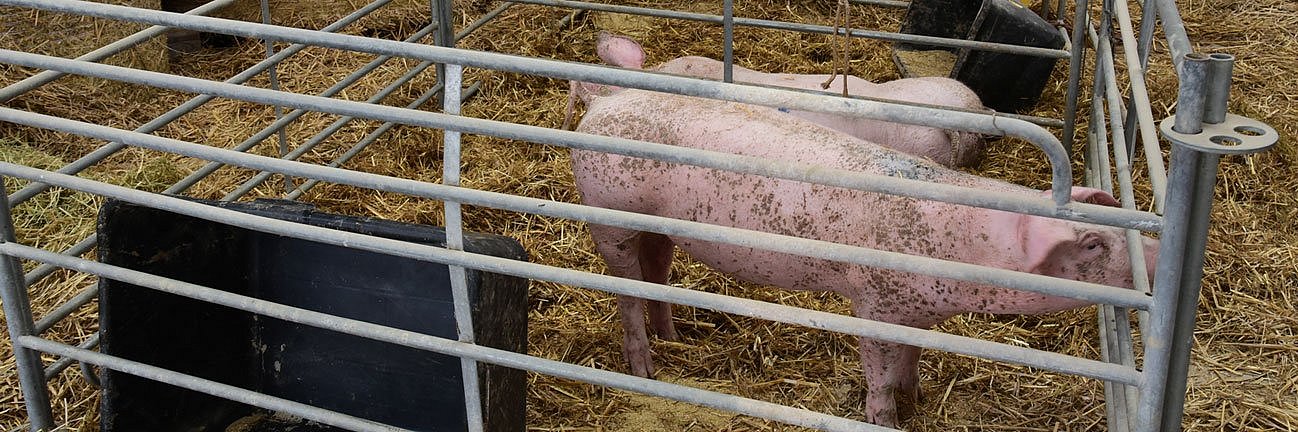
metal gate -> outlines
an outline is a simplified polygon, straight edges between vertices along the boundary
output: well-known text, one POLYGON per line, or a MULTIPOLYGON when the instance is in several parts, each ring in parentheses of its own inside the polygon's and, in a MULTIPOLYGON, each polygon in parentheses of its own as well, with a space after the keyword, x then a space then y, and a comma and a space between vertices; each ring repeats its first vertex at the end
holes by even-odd
MULTIPOLYGON (((1276 132, 1262 123, 1225 113, 1232 58, 1193 53, 1173 0, 1145 0, 1140 28, 1133 28, 1127 1, 1103 1, 1101 21, 1090 21, 1090 0, 1077 2, 1068 46, 1058 50, 925 37, 880 31, 852 30, 850 36, 1069 59, 1068 101, 1063 119, 968 112, 797 92, 454 48, 454 42, 516 4, 669 17, 725 26, 727 54, 734 25, 834 35, 835 28, 732 17, 730 0, 721 16, 563 0, 523 0, 505 3, 455 32, 450 2, 433 2, 434 23, 403 42, 334 33, 390 2, 377 0, 322 30, 309 30, 205 17, 233 0, 219 0, 182 14, 71 0, 0 0, 0 5, 70 13, 155 26, 75 60, 0 49, 0 62, 47 71, 0 90, 0 102, 72 74, 201 94, 133 131, 0 106, 0 121, 96 138, 105 145, 54 172, 0 161, 0 175, 32 181, 0 204, 0 253, 10 258, 0 268, 0 289, 32 430, 54 430, 46 380, 74 363, 93 365, 348 429, 391 431, 393 427, 95 352, 96 335, 75 346, 42 339, 43 332, 96 298, 93 287, 39 320, 31 315, 27 288, 60 267, 275 318, 460 357, 465 376, 475 376, 478 363, 490 363, 708 406, 746 415, 824 430, 890 430, 856 420, 475 345, 464 286, 464 269, 475 269, 698 307, 1090 377, 1105 382, 1109 430, 1178 430, 1217 159, 1220 154, 1259 152, 1275 142, 1276 132), (738 172, 1126 228, 1131 244, 1143 232, 1158 233, 1162 243, 1155 281, 1135 270, 1136 291, 850 246, 459 187, 460 133, 482 134, 576 149, 599 151, 738 172), (983 283, 1099 302, 1103 359, 1094 360, 856 318, 464 252, 460 204, 473 205, 747 246, 850 263, 983 283), (1022 138, 1042 149, 1053 167, 1052 200, 833 170, 461 116, 460 103, 478 87, 463 88, 463 66, 630 87, 799 110, 825 112, 1022 138), (15 239, 10 210, 53 187, 75 190, 268 233, 451 265, 460 340, 439 338, 280 305, 79 258, 94 246, 93 236, 61 252, 31 246, 37 239, 15 239), (75 176, 126 147, 140 147, 211 162, 163 192, 178 195, 223 164, 264 172, 225 198, 238 199, 276 172, 310 181, 285 195, 293 200, 321 181, 444 201, 448 241, 445 249, 274 220, 75 176), (382 63, 359 70, 319 96, 240 86, 309 45, 424 61, 401 79, 407 80, 432 66, 440 83, 406 108, 329 98, 382 63), (99 60, 162 34, 168 27, 293 43, 224 83, 100 64, 99 60), (336 169, 395 124, 445 130, 443 148, 445 172, 440 184, 336 169), (313 141, 277 158, 250 154, 248 150, 309 111, 388 122, 329 167, 294 161, 320 141, 313 141), (215 97, 293 109, 260 133, 229 150, 150 134, 215 97), (1071 146, 1084 59, 1094 53, 1090 131, 1086 131, 1087 184, 1118 193, 1124 209, 1070 202, 1072 176, 1066 144, 1071 146), (1180 77, 1177 116, 1159 123, 1152 116, 1144 73, 1156 27, 1160 22, 1180 77), (1131 160, 1142 150, 1154 192, 1152 212, 1138 210, 1133 194, 1131 160), (1137 310, 1144 360, 1137 364, 1129 310, 1137 310), (1114 40, 1120 40, 1128 80, 1116 74, 1114 40), (439 113, 416 109, 440 93, 444 102, 439 113), (1170 169, 1164 166, 1160 133, 1171 142, 1170 169), (1063 127, 1063 142, 1041 126, 1063 127), (19 259, 41 265, 23 275, 19 259), (61 358, 49 365, 41 360, 41 352, 61 358), (416 43, 433 33, 436 45, 416 43), (1129 100, 1118 90, 1129 84, 1129 100)), ((472 430, 482 426, 476 381, 465 380, 466 409, 472 430)), ((858 3, 897 7, 906 2, 867 0, 858 3)), ((1143 255, 1132 254, 1133 268, 1142 269, 1143 255)))

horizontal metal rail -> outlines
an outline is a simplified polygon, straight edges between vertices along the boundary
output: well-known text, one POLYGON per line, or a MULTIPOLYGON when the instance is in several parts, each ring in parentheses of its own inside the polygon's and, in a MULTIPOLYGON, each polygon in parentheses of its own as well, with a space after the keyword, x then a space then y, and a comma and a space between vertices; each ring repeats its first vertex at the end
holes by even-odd
MULTIPOLYGON (((1047 58, 1064 59, 1070 57, 1070 52, 1065 50, 1025 46, 902 33, 855 29, 848 29, 849 36, 878 40, 994 52, 1027 55, 1047 58)), ((517 3, 532 4, 592 11, 608 12, 703 22, 721 25, 724 20, 723 16, 708 14, 665 10, 641 7, 615 5, 569 0, 516 0, 517 3)), ((794 23, 770 20, 734 17, 733 23, 739 26, 830 35, 843 33, 830 26, 794 23)))
POLYGON ((414 181, 247 154, 117 129, 0 107, 0 120, 126 143, 150 149, 229 164, 408 195, 563 218, 769 250, 869 266, 898 270, 945 278, 963 280, 1140 309, 1146 309, 1150 302, 1149 294, 1102 285, 943 260, 742 229, 732 228, 641 214, 414 181))
MULTIPOLYGON (((151 133, 163 127, 215 98, 209 95, 199 95, 172 109, 158 117, 135 129, 140 132, 151 133)), ((308 47, 306 44, 295 44, 287 47, 269 58, 264 59, 223 82, 234 84, 241 84, 272 67, 276 64, 308 47)), ((125 145, 118 143, 109 143, 104 146, 60 168, 58 172, 66 174, 76 174, 102 161, 123 149, 125 145)), ((387 4, 393 0, 376 0, 319 30, 323 32, 332 32, 342 29, 387 4)), ((10 195, 9 199, 12 205, 17 205, 48 189, 48 185, 33 183, 10 195)), ((187 180, 196 182, 203 177, 190 176, 187 180)), ((287 125, 287 121, 274 123, 281 128, 287 125)), ((280 129, 276 128, 265 136, 280 129)))
POLYGON ((897 8, 908 8, 910 4, 910 1, 892 0, 850 0, 851 4, 859 5, 874 6, 897 8))
MULTIPOLYGON (((777 89, 723 83, 602 66, 424 45, 203 17, 191 16, 120 6, 71 0, 0 0, 0 4, 5 4, 130 21, 174 26, 194 30, 303 43, 375 54, 387 54, 436 62, 637 88, 775 107, 869 118, 885 121, 1024 138, 1044 151, 1052 169, 1052 198, 1060 207, 1069 201, 1072 174, 1067 152, 1053 134, 1030 122, 988 114, 980 114, 910 106, 777 89)), ((154 85, 183 82, 195 84, 203 81, 122 68, 123 74, 105 73, 103 78, 154 85)), ((74 67, 81 74, 97 76, 112 69, 98 69, 72 60, 46 58, 35 63, 22 63, 27 66, 68 71, 74 67)), ((34 60, 45 57, 9 51, 5 57, 12 60, 22 58, 34 60)), ((960 195, 949 195, 944 201, 959 202, 960 195)), ((500 134, 442 127, 468 133, 500 134)), ((286 102, 276 99, 265 103, 274 105, 286 102)), ((497 123, 495 130, 507 127, 497 123)), ((185 87, 167 87, 183 91, 185 87)), ((329 109, 316 109, 325 112, 336 112, 329 109)), ((471 119, 456 117, 466 123, 471 119)), ((1154 227, 1139 228, 1148 231, 1154 227)))
MULTIPOLYGON (((60 186, 206 220, 211 220, 255 231, 297 238, 373 252, 594 289, 610 293, 680 304, 909 345, 1036 367, 1065 373, 1130 384, 1140 384, 1141 374, 1137 370, 1098 361, 865 319, 633 280, 429 246, 300 224, 209 206, 194 202, 7 163, 0 163, 0 174, 30 179, 41 179, 60 186)), ((40 250, 40 261, 55 263, 83 260, 40 250)), ((737 243, 770 249, 769 245, 730 240, 737 243)), ((731 237, 741 235, 733 229, 718 229, 731 237)), ((1010 272, 1017 275, 1032 276, 1064 282, 1072 281, 1010 272)), ((741 234, 756 237, 766 234, 748 231, 741 234)), ((564 203, 546 202, 545 207, 558 207, 564 203)), ((967 266, 996 271, 966 264, 950 263, 951 266, 967 266)), ((603 212, 620 213, 602 209, 591 209, 603 212)), ((276 162, 291 164, 296 163, 271 159, 276 162)), ((11 248, 31 248, 15 244, 11 248)), ((790 238, 789 242, 809 240, 790 238)), ((84 264, 75 270, 85 271, 84 264)), ((469 204, 473 200, 456 200, 469 204)))
MULTIPOLYGON (((53 363, 44 370, 46 380, 52 379, 73 364, 77 360, 67 357, 63 357, 53 363)), ((96 332, 81 343, 77 345, 77 348, 84 349, 92 349, 98 345, 100 340, 100 335, 96 332)))
MULTIPOLYGON (((75 58, 84 61, 99 61, 125 50, 145 42, 164 33, 168 28, 164 26, 152 26, 75 58)), ((53 71, 43 71, 34 75, 0 89, 0 103, 3 103, 56 80, 66 74, 53 71)), ((232 4, 236 0, 212 0, 205 4, 183 13, 189 15, 204 15, 232 4)))
MULTIPOLYGON (((103 354, 33 336, 22 336, 13 341, 17 345, 49 353, 152 380, 246 404, 278 412, 284 412, 321 423, 356 431, 390 432, 407 430, 385 425, 285 399, 275 397, 213 381, 179 373, 150 365, 103 354)), ((6 243, 1 246, 12 246, 14 243, 6 243)))
MULTIPOLYGON (((832 431, 891 431, 891 429, 816 412, 644 378, 576 365, 379 325, 284 305, 123 268, 61 255, 14 243, 0 243, 0 253, 55 264, 110 279, 283 320, 381 341, 518 369, 530 370, 559 377, 653 395, 796 425, 832 431)), ((243 402, 274 400, 267 396, 209 381, 201 384, 195 378, 146 365, 82 351, 34 337, 23 337, 15 341, 23 346, 51 352, 117 370, 138 375, 146 371, 150 374, 141 376, 213 394, 213 388, 224 390, 220 396, 243 402)), ((312 407, 296 404, 265 408, 301 415, 304 410, 319 410, 312 407)), ((198 203, 185 202, 190 205, 215 209, 198 203)), ((322 418, 327 411, 314 413, 322 418)), ((239 213, 229 210, 217 209, 222 212, 239 213)), ((446 250, 425 245, 430 249, 446 250)), ((389 240, 398 244, 412 244, 389 240)), ((315 228, 326 232, 333 230, 315 228)))
MULTIPOLYGON (((516 139, 693 165, 724 170, 875 192, 1086 222, 1097 223, 1154 232, 1161 229, 1161 218, 1150 213, 1083 203, 1070 203, 1070 186, 1061 192, 1057 186, 1071 184, 1071 177, 1056 177, 1052 193, 1056 204, 1020 193, 998 192, 819 167, 618 138, 597 136, 539 127, 302 95, 208 81, 6 50, 0 50, 0 60, 36 67, 42 67, 130 82, 150 83, 177 90, 211 94, 237 99, 269 104, 279 104, 301 109, 389 121, 404 124, 516 139)), ((1065 164, 1055 166, 1071 173, 1071 168, 1065 164)))

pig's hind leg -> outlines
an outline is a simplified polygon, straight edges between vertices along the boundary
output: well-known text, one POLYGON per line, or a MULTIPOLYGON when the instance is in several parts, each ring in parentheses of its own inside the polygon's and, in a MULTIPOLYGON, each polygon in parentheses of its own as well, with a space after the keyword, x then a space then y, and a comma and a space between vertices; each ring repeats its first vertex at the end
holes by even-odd
MULTIPOLYGON (((611 275, 655 283, 666 283, 669 273, 671 260, 672 242, 666 236, 606 226, 592 225, 590 227, 598 251, 604 258, 611 275)), ((643 377, 651 377, 654 371, 644 317, 646 300, 629 296, 618 296, 619 312, 624 330, 623 353, 630 367, 632 374, 643 377)), ((675 340, 675 332, 670 320, 670 304, 650 300, 649 309, 654 330, 662 339, 675 340)))

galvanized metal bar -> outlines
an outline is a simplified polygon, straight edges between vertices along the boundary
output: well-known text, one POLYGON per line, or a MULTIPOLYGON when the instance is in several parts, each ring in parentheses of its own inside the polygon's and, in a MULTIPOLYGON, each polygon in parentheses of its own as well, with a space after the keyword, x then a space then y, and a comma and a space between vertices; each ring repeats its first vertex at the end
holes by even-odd
MULTIPOLYGON (((39 352, 20 346, 15 343, 13 347, 13 355, 18 379, 32 431, 37 432, 53 430, 54 425, 48 389, 39 352)), ((0 307, 3 311, 9 337, 11 341, 36 334, 27 286, 21 277, 22 266, 17 257, 0 254, 0 307)), ((16 240, 10 204, 7 199, 7 185, 8 181, 4 175, 0 175, 0 190, 5 190, 0 196, 0 246, 16 244, 16 240)))
MULTIPOLYGON (((96 298, 98 294, 97 286, 92 285, 83 289, 66 302, 60 305, 48 313, 35 323, 35 334, 39 335, 50 329, 60 321, 90 302, 96 298)), ((66 254, 73 256, 78 256, 81 254, 66 254)))
MULTIPOLYGON (((281 155, 282 159, 295 160, 313 149, 355 119, 353 116, 343 116, 298 146, 294 151, 281 155)), ((321 96, 332 96, 364 77, 393 58, 387 54, 376 58, 356 70, 322 93, 321 96)), ((419 64, 367 99, 364 103, 378 103, 432 65, 434 63, 425 61, 419 64)), ((225 195, 222 200, 230 201, 247 194, 275 174, 271 172, 262 171, 246 181, 233 191, 225 195)), ((270 130, 283 130, 285 120, 280 119, 235 147, 241 148, 259 143, 264 136, 258 136, 270 130)), ((408 42, 416 41, 432 33, 437 27, 431 23, 407 38, 408 42)), ((309 112, 309 111, 297 109, 290 113, 291 121, 309 112)), ((287 192, 297 190, 296 185, 287 192)), ((205 170, 198 170, 194 174, 202 173, 205 170)))
MULTIPOLYGON (((1159 229, 1159 218, 1147 213, 1088 204, 1070 203, 1071 168, 1066 160, 1067 155, 1055 138, 1033 124, 1029 130, 1047 134, 1034 136, 1049 140, 1048 153, 1054 173, 1052 191, 1053 205, 1020 193, 996 192, 832 169, 811 169, 811 166, 617 138, 599 137, 573 132, 480 119, 454 116, 239 86, 190 78, 4 50, 0 50, 0 60, 36 67, 56 69, 117 80, 146 82, 183 91, 201 92, 248 101, 281 103, 301 109, 384 120, 419 126, 440 128, 626 155, 793 180, 814 182, 834 186, 1073 220, 1100 223, 1152 232, 1159 229)), ((862 102, 821 95, 798 95, 836 100, 843 104, 862 102)), ((729 84, 707 83, 722 86, 735 86, 729 84)), ((994 126, 997 117, 990 117, 994 126)))
POLYGON ((723 0, 723 17, 722 21, 723 27, 723 82, 728 83, 733 83, 733 60, 734 62, 733 47, 734 19, 733 0, 723 0))
POLYGON ((1187 229, 1187 241, 1182 274, 1179 286, 1180 292, 1178 296, 1166 390, 1163 410, 1162 429, 1166 431, 1180 431, 1186 395, 1188 371, 1201 286, 1204 273, 1203 264, 1206 248, 1210 216, 1218 167, 1219 155, 1205 152, 1200 154, 1198 165, 1195 169, 1197 176, 1194 186, 1192 207, 1187 229))
MULTIPOLYGON (((1185 145, 1174 145, 1172 149, 1168 196, 1165 218, 1166 226, 1160 236, 1160 252, 1153 290, 1154 301, 1149 310, 1148 332, 1144 334, 1144 364, 1138 418, 1140 422, 1137 432, 1154 432, 1181 426, 1163 424, 1165 405, 1169 397, 1170 368, 1180 299, 1184 273, 1192 270, 1185 266, 1193 240, 1189 231, 1194 205, 1194 196, 1200 163, 1201 153, 1185 145)), ((1192 133, 1200 128, 1204 93, 1207 56, 1195 53, 1187 55, 1179 64, 1178 76, 1180 80, 1175 130, 1182 133, 1192 133)))
POLYGON ((1179 81, 1177 107, 1175 114, 1175 124, 1173 128, 1177 132, 1185 134, 1195 134, 1202 131, 1202 123, 1205 104, 1206 106, 1208 56, 1198 53, 1192 53, 1186 55, 1184 60, 1178 66, 1178 77, 1179 81))
MULTIPOLYGON (((464 267, 451 264, 448 268, 451 285, 458 342, 475 344, 474 327, 468 290, 468 276, 464 267)), ((461 358, 467 428, 472 432, 481 432, 483 428, 482 404, 477 361, 469 358, 461 358)), ((446 129, 443 133, 443 185, 456 187, 460 186, 461 166, 461 137, 459 132, 446 129)), ((445 64, 443 99, 443 112, 448 115, 459 116, 461 107, 461 93, 462 69, 458 64, 445 64)), ((462 214, 460 203, 448 199, 444 204, 446 246, 448 250, 464 251, 462 214)))
MULTIPOLYGON (((452 4, 451 0, 431 0, 432 14, 439 30, 434 38, 434 44, 441 47, 451 48, 455 46, 454 27, 452 4)), ((446 76, 445 65, 446 61, 442 61, 432 60, 437 64, 436 69, 437 79, 436 84, 440 84, 444 85, 444 77, 446 76)))
MULTIPOLYGON (((1141 382, 1141 373, 1133 368, 1060 354, 876 321, 657 284, 614 277, 485 255, 476 254, 294 223, 240 212, 8 163, 0 162, 0 174, 32 179, 40 178, 60 186, 202 219, 216 221, 250 230, 420 260, 467 267, 490 272, 589 288, 610 293, 697 307, 931 349, 935 349, 1099 379, 1134 384, 1141 382)), ((78 259, 19 245, 0 246, 0 251, 63 266, 76 262, 75 270, 106 276, 88 269, 92 265, 78 259)), ((740 241, 746 246, 774 249, 768 245, 740 241)), ((545 207, 557 206, 563 203, 535 200, 546 203, 545 207)), ((596 223, 612 225, 603 220, 592 220, 596 223)), ((424 184, 429 189, 442 185, 424 184)), ((271 158, 264 158, 277 162, 294 164, 271 158)), ((749 238, 761 233, 747 232, 749 238)), ((737 237, 739 233, 728 233, 729 237, 737 237)), ((620 213, 599 208, 606 213, 620 213)), ((1062 283, 1070 281, 1048 278, 1062 283)))
POLYGON ((1045 294, 1142 309, 1148 308, 1151 296, 1127 289, 943 260, 788 236, 558 202, 426 183, 252 155, 159 137, 0 107, 0 120, 110 140, 118 140, 146 148, 251 168, 276 171, 390 192, 563 218, 736 245, 940 277, 995 285, 1045 294))
MULTIPOLYGON (((216 97, 208 95, 199 95, 172 109, 134 130, 150 134, 216 97)), ((306 48, 306 44, 294 44, 282 50, 271 58, 263 60, 224 82, 235 84, 243 83, 261 73, 280 61, 306 48)), ((119 143, 110 143, 59 169, 59 173, 76 174, 116 153, 126 146, 119 143)), ((320 30, 324 32, 336 31, 347 26, 392 1, 393 0, 374 0, 374 1, 320 30)), ((15 205, 23 202, 48 189, 47 185, 32 183, 10 196, 10 201, 15 205)), ((191 176, 188 180, 196 183, 202 177, 191 176)), ((215 170, 214 166, 208 173, 215 170)), ((54 71, 47 71, 54 73, 62 73, 54 71)), ((288 123, 276 123, 284 125, 288 123)))
MULTIPOLYGON (((335 168, 340 167, 357 155, 388 130, 396 125, 396 123, 386 122, 363 138, 341 155, 330 162, 327 166, 335 168)), ((292 201, 298 199, 302 196, 322 181, 315 179, 312 178, 284 197, 292 201)), ((406 107, 413 109, 421 106, 441 91, 439 86, 430 89, 406 107)), ((464 100, 470 99, 480 90, 481 82, 475 82, 463 91, 464 100)))
MULTIPOLYGON (((33 286, 58 269, 54 267, 46 265, 39 265, 24 276, 25 281, 28 286, 33 286)), ((87 252, 93 248, 95 244, 95 236, 91 235, 65 250, 61 253, 72 256, 79 256, 87 252)))
MULTIPOLYGON (((345 115, 308 140, 284 158, 294 160, 321 143, 356 117, 345 115)), ((386 122, 369 133, 328 166, 337 167, 349 160, 393 127, 396 123, 386 122)), ((434 63, 425 60, 367 100, 368 103, 378 102, 434 63)), ((455 35, 457 41, 467 36, 514 5, 512 2, 505 2, 477 19, 455 35)), ((245 195, 272 175, 269 171, 263 171, 221 199, 233 200, 245 195)), ((441 85, 437 84, 404 108, 415 109, 421 106, 441 91, 441 85)), ((298 186, 285 195, 285 199, 296 199, 320 182, 319 180, 308 179, 303 184, 298 186)), ((432 24, 404 40, 410 42, 416 41, 430 33, 436 28, 432 24)), ((392 56, 380 56, 359 70, 372 70, 385 62, 392 56)), ((464 93, 464 100, 471 99, 478 91, 480 84, 475 82, 464 93)), ((260 141, 255 135, 243 143, 247 144, 260 141)), ((359 78, 364 75, 358 71, 352 73, 359 78)), ((208 164, 213 170, 221 164, 208 164)), ((347 77, 339 82, 350 82, 347 77)), ((299 109, 293 113, 306 113, 299 109)), ((200 169, 195 175, 204 172, 200 169)))
MULTIPOLYGON (((965 48, 982 51, 1028 55, 1049 58, 1068 58, 1069 52, 1062 50, 960 39, 956 39, 892 32, 855 29, 848 32, 849 36, 878 40, 957 48, 965 48)), ((723 17, 719 15, 686 12, 566 0, 516 0, 517 3, 532 4, 586 10, 695 21, 716 24, 723 24, 723 17)), ((836 34, 832 26, 815 25, 768 20, 736 17, 733 24, 749 27, 829 35, 836 34)))
POLYGON ((1140 30, 1138 38, 1137 51, 1139 55, 1139 63, 1142 69, 1148 68, 1148 60, 1152 43, 1158 20, 1158 7, 1141 3, 1142 13, 1140 30))
MULTIPOLYGON (((1152 188, 1154 212, 1161 213, 1164 207, 1167 184, 1166 169, 1162 156, 1160 140, 1155 126, 1146 81, 1145 69, 1140 58, 1138 46, 1133 30, 1128 7, 1125 0, 1116 0, 1114 4, 1115 12, 1119 27, 1130 85, 1132 102, 1130 111, 1134 112, 1144 151, 1147 171, 1152 188)), ((1134 133, 1123 135, 1132 143, 1130 139, 1135 137, 1134 133)), ((1126 155, 1134 155, 1134 143, 1126 155)), ((1112 58, 1110 54, 1109 61, 1112 68, 1112 58)))
MULTIPOLYGON (((164 26, 152 26, 77 57, 76 60, 89 61, 99 61, 163 34, 168 28, 164 26)), ((0 89, 0 103, 5 103, 12 99, 56 80, 66 74, 53 71, 43 71, 0 89)), ((204 15, 232 4, 236 0, 212 0, 200 6, 183 13, 189 15, 204 15)))
MULTIPOLYGON (((422 334, 288 306, 105 264, 68 257, 21 245, 0 244, 0 251, 53 263, 110 279, 283 320, 381 341, 518 369, 530 370, 559 377, 647 394, 801 426, 831 431, 895 431, 887 428, 806 410, 597 369, 422 334)), ((15 340, 21 344, 121 371, 238 401, 298 415, 308 411, 319 418, 335 418, 333 413, 298 404, 289 406, 274 398, 142 364, 109 357, 102 354, 78 351, 73 348, 34 337, 26 337, 15 340), (277 406, 257 405, 275 402, 277 406)), ((368 425, 358 424, 352 428, 368 425)))
MULTIPOLYGON (((660 91, 775 107, 855 116, 894 122, 984 133, 1022 137, 1044 151, 1052 167, 1052 197, 1060 207, 1069 202, 1072 176, 1067 152, 1052 134, 1031 123, 996 116, 901 105, 768 88, 723 83, 609 67, 390 41, 203 17, 187 16, 127 7, 71 0, 0 0, 0 4, 8 4, 140 22, 164 24, 196 30, 286 40, 378 54, 389 54, 438 62, 454 62, 467 67, 477 67, 660 91)), ((50 69, 77 68, 78 72, 95 76, 106 75, 118 80, 166 86, 171 83, 186 82, 197 84, 205 81, 135 70, 128 74, 107 72, 124 69, 100 69, 78 62, 4 50, 5 57, 12 60, 31 59, 25 65, 50 69)), ((274 98, 275 103, 284 103, 283 98, 274 98)))
POLYGON ((1225 120, 1228 109, 1228 103, 1233 72, 1234 56, 1223 53, 1214 53, 1209 55, 1204 112, 1203 119, 1204 123, 1219 124, 1225 120))
POLYGON ((1187 56, 1194 54, 1183 21, 1176 4, 1175 0, 1148 0, 1144 7, 1151 7, 1149 1, 1156 3, 1152 6, 1158 9, 1157 13, 1163 25, 1163 32, 1168 44, 1171 57, 1175 65, 1179 67, 1187 56))
MULTIPOLYGON (((77 361, 73 358, 63 357, 53 363, 44 369, 44 374, 47 381, 52 379, 77 361)), ((97 332, 92 334, 84 341, 76 346, 77 348, 90 350, 99 345, 100 336, 97 332)))
POLYGON ((883 7, 896 8, 905 8, 909 7, 910 3, 909 1, 893 0, 850 0, 850 3, 854 4, 883 7))
POLYGON ((277 412, 281 412, 317 422, 354 431, 366 431, 389 432, 408 430, 382 424, 280 398, 275 397, 209 380, 183 374, 142 363, 103 354, 32 336, 24 336, 14 340, 15 345, 38 350, 125 373, 277 412))
MULTIPOLYGON (((1131 429, 1129 422, 1134 419, 1129 412, 1124 412, 1128 404, 1123 386, 1116 383, 1104 382, 1104 401, 1106 410, 1107 428, 1110 432, 1127 432, 1131 429)), ((1118 313, 1113 306, 1101 305, 1097 311, 1101 352, 1101 358, 1112 363, 1118 363, 1121 343, 1117 336, 1116 314, 1118 313)))
MULTIPOLYGON (((284 157, 288 152, 288 144, 287 131, 281 127, 277 132, 277 149, 280 157, 284 157)), ((274 63, 267 72, 267 75, 270 89, 278 91, 280 88, 278 77, 278 63, 274 63)), ((268 25, 272 24, 269 0, 260 0, 261 16, 262 24, 268 25)), ((263 40, 266 51, 266 58, 269 59, 275 55, 274 40, 268 38, 263 40)), ((273 110, 276 120, 284 118, 284 108, 277 104, 273 106, 273 110)), ((291 190, 293 182, 292 178, 288 176, 284 176, 283 181, 283 187, 286 192, 291 190)))
MULTIPOLYGON (((1083 61, 1085 57, 1085 46, 1084 39, 1086 29, 1090 27, 1088 11, 1090 7, 1090 0, 1075 0, 1076 8, 1070 44, 1071 48, 1069 60, 1069 74, 1066 95, 1062 137, 1064 146, 1071 149, 1076 144, 1076 118, 1080 93, 1081 70, 1083 61)), ((1066 1, 1060 0, 1059 4, 1061 20, 1066 1)))

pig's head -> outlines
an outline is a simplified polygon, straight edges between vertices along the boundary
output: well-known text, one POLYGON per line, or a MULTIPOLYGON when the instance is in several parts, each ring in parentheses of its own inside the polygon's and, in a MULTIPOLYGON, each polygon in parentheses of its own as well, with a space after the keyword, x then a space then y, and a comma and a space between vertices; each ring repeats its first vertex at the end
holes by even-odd
MULTIPOLYGON (((1125 229, 1035 216, 1015 215, 1018 219, 1014 229, 1016 236, 1010 241, 1018 244, 1022 254, 1016 266, 1021 271, 1061 278, 1127 288, 1133 288, 1132 264, 1128 252, 1125 229)), ((1045 313, 1085 306, 1090 303, 1075 299, 1048 296, 1028 292, 1015 291, 992 301, 994 310, 986 310, 995 313, 1045 313)), ((1119 202, 1108 193, 1094 188, 1074 187, 1072 193, 1073 201, 1119 207, 1119 202)), ((1143 256, 1145 263, 1144 270, 1152 281, 1158 251, 1159 241, 1141 235, 1143 256)), ((1050 196, 1047 190, 1043 195, 1050 196)))

